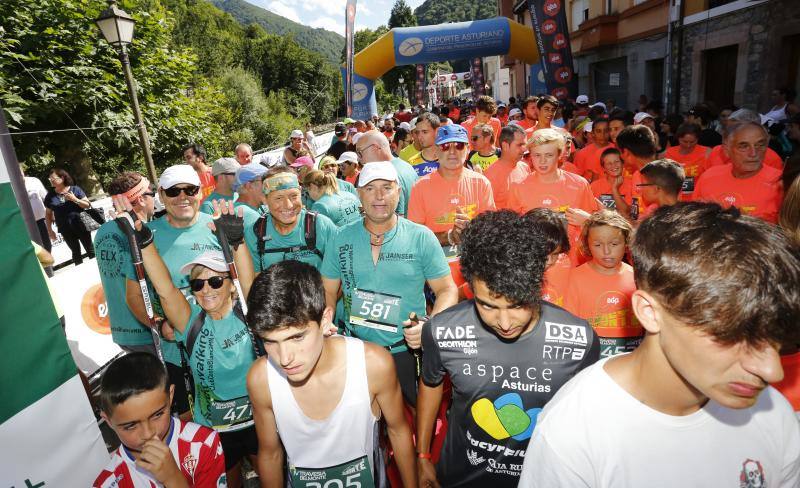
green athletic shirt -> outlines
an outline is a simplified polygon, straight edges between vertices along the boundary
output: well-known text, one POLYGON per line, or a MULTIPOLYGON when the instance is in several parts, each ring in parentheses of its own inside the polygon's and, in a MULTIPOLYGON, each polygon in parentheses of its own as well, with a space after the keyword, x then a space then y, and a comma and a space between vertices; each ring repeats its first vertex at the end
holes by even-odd
POLYGON ((238 194, 234 192, 233 196, 222 195, 216 192, 212 192, 205 198, 201 204, 200 208, 200 212, 205 213, 211 215, 214 213, 212 201, 215 200, 221 200, 230 201, 238 199, 238 194))
POLYGON ((385 346, 397 345, 391 352, 407 349, 403 340, 402 321, 407 320, 412 311, 422 318, 426 311, 424 288, 426 280, 441 278, 450 274, 450 269, 441 247, 432 231, 425 227, 400 217, 395 228, 386 233, 377 265, 373 264, 369 232, 364 227, 363 218, 342 227, 326 250, 321 272, 324 278, 341 280, 344 305, 344 323, 351 334, 359 338, 385 346), (400 297, 398 323, 394 323, 395 331, 381 330, 351 323, 350 318, 354 311, 352 305, 356 289, 400 297))
MULTIPOLYGON (((311 250, 305 250, 293 252, 282 252, 266 253, 259 257, 256 233, 253 225, 249 225, 245 221, 245 241, 253 258, 255 271, 260 272, 268 268, 271 264, 288 259, 293 259, 308 263, 319 269, 322 263, 322 258, 311 250)), ((301 246, 305 246, 305 217, 307 210, 303 208, 298 216, 297 223, 292 231, 286 235, 279 234, 274 226, 271 215, 267 213, 265 217, 266 239, 264 246, 265 250, 301 246)), ((317 214, 316 219, 316 249, 321 253, 325 250, 328 243, 336 233, 337 227, 327 216, 317 214)))
POLYGON ((327 194, 322 195, 318 200, 312 203, 310 210, 326 216, 338 227, 340 227, 360 218, 360 214, 359 210, 361 205, 359 199, 353 195, 346 192, 342 192, 331 195, 327 194))
MULTIPOLYGON (((212 216, 202 213, 198 213, 197 220, 193 225, 183 228, 172 227, 167 220, 166 215, 147 224, 153 233, 154 243, 172 278, 173 283, 184 295, 191 304, 196 303, 190 289, 187 275, 182 275, 179 269, 199 255, 207 251, 221 251, 217 238, 206 225, 213 221, 212 216)), ((165 360, 173 364, 180 365, 180 354, 175 341, 162 340, 162 349, 165 360)), ((158 298, 154 296, 154 300, 158 298)))
POLYGON ((404 148, 398 153, 398 157, 406 162, 410 162, 410 159, 421 151, 419 149, 418 151, 412 143, 404 148))
MULTIPOLYGON (((251 407, 245 407, 250 404, 246 384, 247 372, 256 358, 246 325, 231 311, 220 320, 214 320, 207 314, 194 343, 191 355, 188 360, 195 384, 194 413, 193 422, 222 431, 240 430, 253 424, 251 407)), ((190 317, 184 333, 176 332, 176 337, 182 342, 186 343, 189 328, 201 311, 199 306, 192 304, 190 317)))
POLYGON ((401 190, 400 201, 396 212, 406 218, 408 211, 408 205, 410 198, 411 189, 419 177, 416 171, 412 165, 398 157, 391 160, 391 162, 397 171, 401 190))
POLYGON ((342 179, 337 178, 338 188, 340 192, 347 192, 352 194, 358 197, 357 191, 354 185, 351 183, 342 179))
POLYGON ((485 171, 488 167, 498 159, 500 158, 496 151, 489 156, 482 156, 479 152, 475 151, 469 159, 473 166, 480 166, 481 169, 485 171))
MULTIPOLYGON (((95 254, 107 305, 113 343, 123 346, 153 345, 153 340, 149 327, 139 322, 130 310, 126 302, 126 287, 128 279, 138 282, 131 258, 128 239, 113 220, 103 224, 98 230, 94 238, 95 254)), ((156 296, 150 287, 151 297, 156 296)))

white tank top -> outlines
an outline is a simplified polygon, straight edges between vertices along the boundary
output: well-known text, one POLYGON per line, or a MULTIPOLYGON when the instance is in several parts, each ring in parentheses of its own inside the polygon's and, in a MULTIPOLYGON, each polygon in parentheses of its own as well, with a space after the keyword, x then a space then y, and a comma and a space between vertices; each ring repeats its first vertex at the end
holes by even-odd
POLYGON ((277 429, 287 454, 290 478, 293 486, 355 486, 356 481, 364 487, 374 486, 373 434, 378 419, 373 415, 367 377, 363 342, 350 336, 325 340, 344 340, 346 348, 346 378, 341 400, 325 420, 315 420, 305 415, 294 397, 284 372, 267 360, 268 380, 277 429), (332 479, 342 480, 342 485, 336 482, 325 484, 332 479))

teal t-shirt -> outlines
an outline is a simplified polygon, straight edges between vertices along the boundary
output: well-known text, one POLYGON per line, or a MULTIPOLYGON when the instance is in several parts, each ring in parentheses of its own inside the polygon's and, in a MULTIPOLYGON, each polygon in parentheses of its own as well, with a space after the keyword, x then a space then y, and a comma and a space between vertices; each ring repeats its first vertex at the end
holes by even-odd
MULTIPOLYGON (((199 213, 197 221, 191 226, 183 228, 172 227, 164 216, 147 224, 153 232, 154 244, 167 267, 170 273, 174 285, 180 289, 191 305, 196 301, 188 284, 188 276, 180 274, 180 269, 197 256, 207 251, 221 250, 218 241, 206 224, 213 221, 210 215, 199 213)), ((165 360, 173 364, 180 365, 180 355, 176 341, 162 340, 162 349, 165 360)))
POLYGON ((352 194, 358 197, 357 191, 354 185, 347 181, 337 178, 338 188, 340 192, 347 192, 352 194))
MULTIPOLYGON (((138 281, 131 258, 130 249, 127 238, 114 221, 109 221, 102 225, 95 234, 94 243, 96 259, 107 305, 112 337, 115 343, 122 346, 136 346, 154 344, 149 326, 139 322, 130 310, 126 302, 126 290, 127 280, 138 281)), ((151 288, 151 297, 156 296, 151 288)))
POLYGON ((205 198, 201 204, 200 208, 200 212, 212 215, 214 213, 212 201, 215 200, 221 200, 230 201, 238 199, 238 194, 234 192, 232 196, 222 195, 216 192, 212 192, 205 198))
POLYGON ((342 192, 331 195, 325 194, 312 204, 311 210, 327 217, 331 219, 336 226, 340 227, 361 218, 360 209, 361 204, 359 199, 350 193, 345 192, 342 192))
MULTIPOLYGON (((255 271, 260 272, 277 262, 285 260, 296 260, 308 263, 319 269, 322 263, 322 259, 319 254, 322 254, 337 231, 337 227, 328 217, 318 214, 315 221, 316 237, 316 249, 320 252, 318 254, 311 250, 292 250, 277 252, 266 252, 259 256, 258 245, 257 228, 261 226, 261 218, 253 225, 245 225, 245 241, 253 258, 255 271)), ((268 212, 264 217, 264 227, 266 231, 264 238, 264 247, 265 251, 287 248, 302 247, 306 246, 304 225, 307 210, 302 208, 294 228, 288 235, 282 235, 277 232, 272 221, 272 217, 268 212)))
POLYGON ((400 201, 396 212, 406 218, 408 211, 408 204, 410 197, 411 189, 419 177, 413 166, 400 158, 395 157, 391 161, 397 172, 401 189, 400 201))
MULTIPOLYGON (((252 408, 246 387, 246 379, 249 368, 256 358, 253 346, 245 324, 231 311, 220 320, 214 320, 207 314, 194 343, 191 355, 188 361, 193 376, 195 387, 194 410, 194 422, 210 427, 221 432, 239 430, 253 425, 252 408)), ((189 328, 201 311, 199 306, 192 304, 190 318, 184 333, 176 332, 176 337, 182 342, 186 341, 189 328)))
POLYGON ((264 214, 268 213, 268 209, 266 205, 259 205, 258 207, 254 207, 246 203, 236 200, 238 201, 234 201, 234 208, 245 207, 243 208, 249 209, 260 215, 264 215, 264 214))
POLYGON ((399 216, 397 226, 386 234, 377 263, 373 264, 369 234, 364 227, 362 219, 342 227, 326 250, 321 272, 325 278, 341 280, 343 296, 345 325, 353 336, 385 346, 393 346, 392 353, 407 349, 403 341, 402 324, 412 311, 422 318, 426 311, 424 289, 425 281, 450 275, 450 269, 441 247, 431 230, 399 216))

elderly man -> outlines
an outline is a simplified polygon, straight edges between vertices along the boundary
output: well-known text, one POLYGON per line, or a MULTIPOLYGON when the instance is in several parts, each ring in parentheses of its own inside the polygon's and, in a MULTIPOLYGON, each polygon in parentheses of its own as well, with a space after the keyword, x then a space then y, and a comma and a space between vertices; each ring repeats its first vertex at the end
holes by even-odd
POLYGON ((418 176, 413 166, 399 158, 392 155, 389 141, 376 131, 371 131, 364 134, 358 141, 356 149, 356 153, 360 156, 361 162, 365 164, 372 162, 383 161, 390 161, 397 172, 401 189, 400 200, 397 210, 400 215, 407 216, 411 189, 418 178, 418 176))

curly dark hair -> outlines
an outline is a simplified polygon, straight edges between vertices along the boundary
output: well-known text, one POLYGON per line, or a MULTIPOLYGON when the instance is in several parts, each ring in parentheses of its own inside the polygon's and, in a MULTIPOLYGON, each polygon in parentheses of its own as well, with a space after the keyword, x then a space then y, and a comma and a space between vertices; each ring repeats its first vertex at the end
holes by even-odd
POLYGON ((570 245, 567 228, 568 224, 564 214, 547 208, 534 208, 523 215, 523 219, 531 224, 539 227, 545 237, 545 246, 551 254, 557 251, 560 253, 566 253, 570 251, 570 245))
POLYGON ((535 310, 541 305, 541 289, 548 256, 551 250, 546 237, 539 226, 509 210, 482 213, 473 220, 462 235, 460 264, 462 272, 467 281, 482 280, 489 290, 515 304, 535 310))

